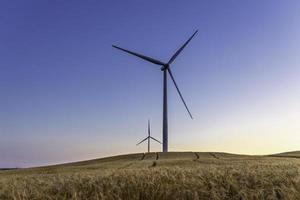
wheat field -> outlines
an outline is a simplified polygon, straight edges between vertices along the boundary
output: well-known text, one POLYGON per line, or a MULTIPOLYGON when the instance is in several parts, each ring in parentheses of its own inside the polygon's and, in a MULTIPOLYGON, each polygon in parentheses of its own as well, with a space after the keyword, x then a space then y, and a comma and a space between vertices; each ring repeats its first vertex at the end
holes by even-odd
POLYGON ((218 153, 174 152, 166 153, 132 154, 80 162, 45 167, 0 171, 0 200, 13 199, 31 200, 48 199, 81 199, 119 199, 138 200, 177 199, 214 199, 218 200, 229 199, 300 199, 300 156, 298 152, 268 156, 253 156, 218 153))

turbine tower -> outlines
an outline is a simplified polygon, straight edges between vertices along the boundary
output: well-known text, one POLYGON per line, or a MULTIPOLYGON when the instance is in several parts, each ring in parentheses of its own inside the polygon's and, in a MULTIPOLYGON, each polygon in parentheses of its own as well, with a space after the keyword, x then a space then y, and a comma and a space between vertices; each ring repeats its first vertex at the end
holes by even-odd
POLYGON ((142 143, 146 140, 148 140, 148 154, 150 151, 150 139, 154 140, 159 143, 162 144, 160 141, 154 138, 150 135, 150 120, 148 120, 148 136, 140 142, 136 145, 138 145, 142 143))
POLYGON ((168 120, 167 89, 167 78, 168 74, 169 74, 181 99, 191 119, 193 119, 192 115, 186 104, 186 103, 180 91, 172 73, 170 66, 171 64, 181 52, 187 45, 196 34, 198 31, 197 29, 190 38, 180 47, 170 59, 167 63, 158 60, 141 54, 130 51, 114 45, 111 45, 115 48, 118 49, 127 53, 138 57, 154 64, 161 66, 161 71, 163 71, 163 152, 168 152, 168 120))

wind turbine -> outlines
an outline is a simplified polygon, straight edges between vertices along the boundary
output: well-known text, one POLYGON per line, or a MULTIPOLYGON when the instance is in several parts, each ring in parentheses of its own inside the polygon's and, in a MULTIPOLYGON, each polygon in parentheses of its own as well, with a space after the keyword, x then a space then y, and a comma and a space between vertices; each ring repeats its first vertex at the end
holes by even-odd
POLYGON ((169 74, 172 80, 181 99, 191 119, 193 119, 191 112, 190 112, 182 95, 175 80, 171 70, 170 67, 171 64, 181 52, 187 45, 196 34, 198 31, 197 29, 190 38, 180 47, 170 59, 167 63, 158 60, 141 54, 130 51, 114 45, 111 45, 115 48, 118 49, 127 53, 138 57, 154 64, 161 66, 161 71, 163 71, 163 152, 168 152, 168 115, 167 94, 167 74, 169 74))
POLYGON ((162 144, 160 141, 154 138, 150 135, 150 120, 148 120, 148 136, 140 142, 136 145, 138 145, 142 143, 146 140, 148 140, 148 154, 150 151, 150 139, 154 140, 159 143, 162 144))

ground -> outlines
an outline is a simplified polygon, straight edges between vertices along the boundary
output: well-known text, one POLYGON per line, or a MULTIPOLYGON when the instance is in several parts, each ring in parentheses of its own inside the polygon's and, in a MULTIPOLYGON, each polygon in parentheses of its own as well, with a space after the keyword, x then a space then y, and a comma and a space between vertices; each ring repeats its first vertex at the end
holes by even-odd
POLYGON ((145 153, 123 155, 99 159, 59 165, 24 169, 0 170, 0 199, 106 199, 206 199, 300 199, 300 152, 292 152, 266 156, 253 156, 211 152, 176 152, 160 153, 145 153))

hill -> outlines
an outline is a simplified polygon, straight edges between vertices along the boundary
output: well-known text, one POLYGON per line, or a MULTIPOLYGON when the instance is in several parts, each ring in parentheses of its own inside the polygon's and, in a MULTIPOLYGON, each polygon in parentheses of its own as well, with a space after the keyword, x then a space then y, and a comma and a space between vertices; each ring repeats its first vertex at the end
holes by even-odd
POLYGON ((270 156, 277 157, 283 157, 296 158, 300 158, 300 151, 294 151, 290 152, 287 152, 275 154, 274 154, 270 156))
POLYGON ((0 171, 0 199, 300 199, 300 159, 296 159, 299 152, 291 152, 266 156, 252 156, 213 152, 176 152, 160 153, 133 154, 110 157, 92 160, 57 165, 33 168, 0 171))

